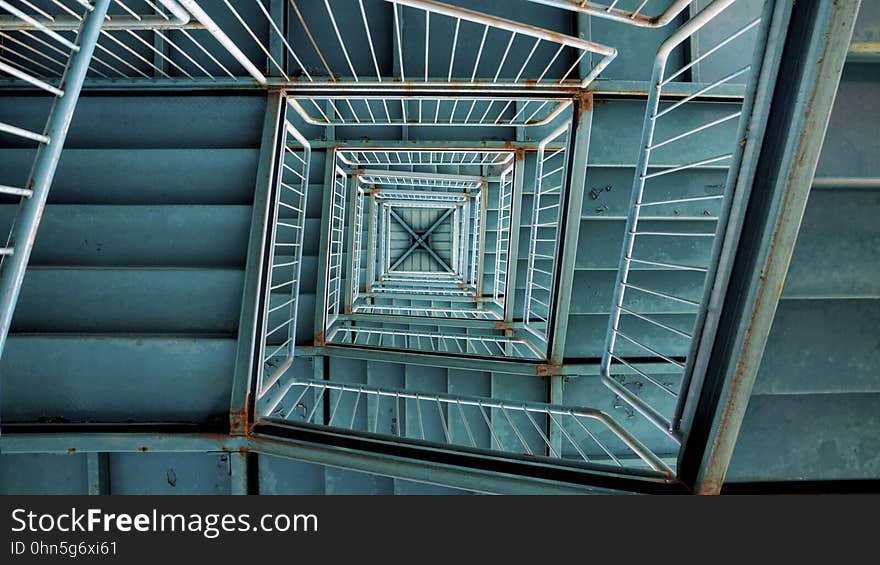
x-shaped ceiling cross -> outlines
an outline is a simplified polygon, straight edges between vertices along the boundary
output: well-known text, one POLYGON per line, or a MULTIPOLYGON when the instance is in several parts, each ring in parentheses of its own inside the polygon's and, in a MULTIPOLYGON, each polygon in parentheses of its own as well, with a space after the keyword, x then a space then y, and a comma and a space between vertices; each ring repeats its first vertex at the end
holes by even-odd
POLYGON ((447 262, 436 253, 427 243, 427 239, 433 231, 437 228, 454 212, 454 208, 450 208, 444 213, 426 230, 420 234, 415 231, 412 227, 391 208, 389 211, 392 218, 402 227, 407 231, 414 240, 411 246, 399 256, 395 262, 390 266, 389 270, 393 271, 408 257, 420 247, 424 249, 434 260, 449 272, 454 272, 447 262))

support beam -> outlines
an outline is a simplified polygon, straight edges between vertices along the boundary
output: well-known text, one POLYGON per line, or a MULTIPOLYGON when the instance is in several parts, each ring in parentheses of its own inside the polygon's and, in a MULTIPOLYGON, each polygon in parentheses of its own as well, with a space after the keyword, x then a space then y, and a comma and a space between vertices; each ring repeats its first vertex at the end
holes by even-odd
MULTIPOLYGON (((575 25, 578 37, 588 40, 592 40, 592 18, 588 15, 580 12, 575 14, 575 25)), ((593 53, 587 53, 578 64, 578 78, 582 79, 590 73, 593 67, 593 53)), ((597 80, 594 85, 599 81, 597 80)))
POLYGON ((349 178, 348 197, 349 207, 347 211, 347 230, 348 252, 345 269, 345 277, 344 296, 340 298, 343 313, 350 314, 353 298, 360 289, 352 287, 354 270, 360 270, 360 261, 356 266, 354 259, 362 249, 356 254, 355 243, 363 235, 358 233, 359 212, 363 213, 359 208, 360 199, 359 190, 359 176, 357 172, 349 178))
MULTIPOLYGON (((326 323, 326 315, 329 272, 329 252, 331 236, 331 221, 321 221, 320 243, 318 252, 314 332, 316 345, 323 345, 325 339, 326 323)), ((325 163, 323 201, 321 218, 328 219, 332 211, 335 175, 335 150, 327 148, 325 152, 325 163)))
MULTIPOLYGON (((549 392, 548 399, 549 403, 553 404, 564 405, 564 395, 565 377, 561 376, 548 376, 548 382, 549 392)), ((545 424, 547 426, 550 445, 556 453, 562 453, 564 448, 563 443, 563 434, 560 430, 560 426, 550 418, 547 418, 545 424)), ((569 444, 568 449, 572 448, 569 444)), ((551 447, 548 446, 548 452, 551 447)))
POLYGON ((476 296, 483 297, 483 283, 484 279, 487 223, 488 199, 488 184, 484 182, 480 194, 476 197, 480 199, 481 206, 480 209, 480 229, 477 254, 472 260, 477 261, 477 279, 475 282, 475 292, 476 296))
MULTIPOLYGON (((141 30, 200 29, 205 29, 204 25, 192 19, 187 11, 174 0, 157 0, 170 14, 143 15, 117 14, 103 22, 102 26, 103 30, 141 30)), ((67 13, 57 14, 49 18, 31 12, 29 21, 24 21, 18 16, 0 15, 0 31, 37 31, 42 28, 57 31, 76 31, 80 29, 81 19, 67 13)))
POLYGON ((548 333, 551 340, 550 361, 555 364, 562 364, 565 348, 574 280, 584 195, 586 183, 587 167, 578 165, 587 163, 592 121, 592 94, 586 94, 580 99, 575 107, 575 117, 577 121, 573 126, 574 134, 572 155, 569 164, 571 173, 564 208, 559 216, 563 219, 562 234, 556 262, 557 278, 559 282, 553 310, 553 320, 548 333))
POLYGON ((510 220, 510 241, 508 253, 508 264, 505 302, 504 321, 512 324, 514 317, 515 298, 519 257, 519 241, 520 237, 522 201, 525 170, 525 153, 522 149, 515 152, 512 204, 510 220))
POLYGON ((626 489, 659 492, 681 492, 681 485, 658 478, 630 477, 587 471, 570 471, 533 463, 518 463, 521 472, 497 465, 503 458, 467 454, 463 453, 456 457, 454 462, 438 449, 402 446, 392 441, 375 439, 343 438, 333 432, 315 431, 272 423, 263 426, 251 439, 251 448, 261 453, 323 465, 490 494, 627 494, 626 489), (585 474, 594 477, 601 487, 574 482, 579 478, 586 482, 585 474), (550 474, 558 469, 560 478, 546 478, 541 476, 550 474))
POLYGON ((376 265, 379 240, 377 231, 378 227, 377 225, 379 217, 375 195, 373 191, 374 187, 370 187, 368 210, 368 215, 369 219, 368 226, 367 268, 366 272, 365 291, 370 293, 376 278, 376 265))
MULTIPOLYGON (((312 356, 313 372, 313 378, 317 381, 325 380, 329 378, 329 359, 323 355, 312 356)), ((325 405, 325 399, 322 391, 315 389, 314 394, 313 406, 317 405, 317 409, 314 416, 313 423, 320 425, 325 424, 327 412, 325 405)))
POLYGON ((254 196, 239 323, 237 347, 230 406, 230 425, 233 433, 244 433, 252 407, 250 394, 254 367, 254 359, 262 357, 257 339, 260 322, 260 316, 263 276, 269 268, 264 259, 264 247, 269 227, 270 198, 275 181, 278 177, 276 149, 283 136, 281 125, 285 109, 283 96, 279 91, 268 94, 254 196))
POLYGON ((840 0, 836 2, 797 2, 792 9, 780 67, 774 75, 778 81, 772 99, 764 101, 771 109, 760 155, 754 156, 754 180, 749 184, 761 188, 751 192, 746 213, 750 221, 744 225, 731 269, 729 287, 737 291, 724 293, 722 311, 700 394, 689 401, 693 415, 680 462, 680 472, 684 481, 697 493, 714 494, 720 492, 746 409, 782 289, 840 78, 860 0, 840 0))
MULTIPOLYGON (((490 318, 479 319, 475 318, 461 318, 414 316, 395 314, 391 315, 385 314, 368 314, 357 312, 351 315, 342 315, 337 319, 341 321, 387 324, 401 324, 425 326, 436 328, 446 327, 483 329, 489 331, 501 329, 499 320, 490 318)), ((437 296, 427 296, 427 298, 436 300, 437 296)))
POLYGON ((97 452, 86 453, 88 485, 88 495, 110 495, 109 459, 109 454, 97 452))
POLYGON ((249 459, 254 456, 246 452, 229 453, 230 477, 231 485, 230 487, 232 495, 246 495, 251 494, 250 490, 249 459))
POLYGON ((77 425, 55 424, 23 428, 18 426, 6 424, 0 439, 0 452, 5 454, 20 453, 48 453, 61 454, 84 453, 169 452, 188 453, 201 453, 239 450, 246 446, 244 438, 215 432, 155 429, 151 431, 144 428, 162 428, 157 426, 130 424, 77 425))
POLYGON ((443 180, 458 183, 467 183, 472 185, 472 188, 478 188, 481 183, 485 181, 485 177, 477 175, 469 175, 449 174, 430 172, 424 172, 400 170, 384 170, 364 169, 357 172, 363 178, 374 177, 389 177, 413 179, 424 180, 443 180))

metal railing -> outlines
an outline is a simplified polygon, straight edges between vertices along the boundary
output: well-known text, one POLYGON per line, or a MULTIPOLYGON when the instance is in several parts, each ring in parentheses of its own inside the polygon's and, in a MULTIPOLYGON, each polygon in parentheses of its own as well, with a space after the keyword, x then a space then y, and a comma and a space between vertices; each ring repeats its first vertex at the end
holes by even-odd
POLYGON ((487 357, 499 357, 537 360, 542 358, 542 353, 536 350, 530 342, 522 338, 502 335, 470 335, 446 326, 436 331, 429 326, 409 324, 409 329, 389 329, 377 325, 371 326, 363 321, 354 326, 342 324, 333 327, 328 337, 328 343, 339 345, 351 345, 370 346, 391 349, 487 357))
MULTIPOLYGON (((323 332, 329 344, 407 349, 440 353, 537 359, 545 358, 559 228, 560 209, 567 177, 570 122, 560 115, 560 125, 540 142, 532 203, 531 241, 528 250, 529 272, 522 328, 505 330, 492 325, 503 318, 507 300, 515 298, 506 292, 510 243, 514 233, 512 222, 513 190, 513 151, 451 149, 415 150, 340 147, 336 152, 337 186, 343 171, 357 179, 362 204, 350 216, 349 233, 354 245, 348 267, 346 303, 338 306, 333 284, 328 285, 327 307, 346 312, 345 316, 328 316, 323 332), (437 260, 450 271, 429 269, 423 272, 414 264, 402 265, 401 249, 392 246, 391 227, 400 225, 394 237, 411 237, 416 248, 431 232, 418 234, 394 211, 407 209, 446 210, 451 232, 451 257, 437 260), (419 319, 445 319, 488 322, 480 328, 488 331, 462 337, 454 327, 442 324, 439 329, 418 327, 419 319), (484 278, 487 239, 496 230, 491 259, 493 281, 484 278), (490 190, 497 190, 498 217, 486 222, 490 190), (408 338, 395 341, 389 335, 413 333, 408 338), (364 233, 369 235, 368 254, 363 249, 364 233), (491 282, 490 294, 483 296, 482 286, 491 282)), ((330 281, 337 270, 333 253, 337 244, 329 242, 330 281)), ((337 190, 331 209, 340 211, 337 190)), ((331 221, 331 233, 339 233, 336 219, 331 221)), ((572 106, 566 101, 561 107, 566 110, 572 106)))
MULTIPOLYGON (((323 355, 345 355, 407 363, 447 356, 451 367, 472 361, 492 372, 491 357, 523 373, 546 366, 555 321, 565 316, 557 292, 561 283, 562 223, 579 220, 578 210, 566 210, 572 166, 570 153, 577 145, 566 100, 514 100, 502 97, 454 99, 444 94, 380 97, 370 85, 352 83, 350 95, 291 95, 292 115, 310 126, 404 126, 529 125, 548 117, 536 152, 517 158, 513 150, 468 149, 437 143, 447 149, 345 146, 332 150, 333 182, 330 207, 323 355), (449 272, 430 272, 436 265, 401 265, 398 260, 406 235, 397 227, 397 246, 391 247, 392 208, 443 209, 452 218, 449 272), (524 297, 517 299, 511 273, 521 258, 527 262, 524 297), (494 251, 491 287, 482 295, 483 275, 477 263, 494 251), (347 292, 341 292, 344 232, 349 235, 347 292), (525 248, 512 255, 513 240, 526 223, 530 229, 525 248), (523 221, 513 206, 514 195, 522 193, 523 221), (520 174, 526 162, 535 159, 534 176, 520 174), (497 217, 486 219, 497 200, 497 217)), ((601 390, 565 389, 548 389, 548 397, 596 406, 605 401, 626 416, 611 416, 591 408, 487 398, 436 393, 337 382, 334 373, 322 381, 305 380, 291 371, 265 389, 257 409, 264 417, 380 435, 403 441, 431 442, 446 449, 477 449, 574 465, 613 465, 628 471, 671 475, 680 438, 676 427, 684 395, 695 375, 694 362, 732 189, 727 185, 716 194, 692 184, 665 182, 695 169, 721 170, 737 166, 737 137, 730 136, 730 150, 715 154, 718 143, 743 115, 735 99, 705 100, 751 72, 746 64, 709 84, 698 81, 698 66, 760 24, 757 20, 729 30, 731 35, 712 47, 694 39, 686 65, 667 71, 668 55, 736 0, 714 0, 663 43, 655 61, 623 245, 600 370, 601 390), (679 240, 704 242, 715 249, 706 263, 671 260, 679 240), (694 291, 693 281, 664 276, 669 273, 700 276, 701 286, 694 291), (669 83, 689 80, 699 85, 684 94, 669 83), (657 308, 658 300, 678 306, 672 311, 657 308), (684 108, 700 109, 672 121, 684 108), (652 191, 655 180, 663 178, 663 190, 652 191), (709 142, 680 146, 709 135, 709 142)), ((646 3, 631 8, 627 16, 635 26, 657 27, 677 18, 690 2, 668 2, 669 9, 657 17, 641 13, 646 3)), ((627 4, 617 1, 603 6, 580 2, 580 8, 600 9, 616 20, 627 4)), ((412 229, 414 242, 423 236, 412 229)))
MULTIPOLYGON (((498 322, 515 289, 507 287, 507 273, 519 257, 509 257, 510 239, 519 235, 510 213, 513 197, 513 152, 469 149, 416 150, 344 148, 327 152, 333 159, 327 253, 323 316, 328 344, 534 361, 546 360, 559 248, 561 210, 567 182, 570 125, 567 121, 539 143, 532 208, 523 326, 530 336, 498 322), (389 247, 390 205, 453 209, 453 272, 396 271, 389 247), (488 191, 485 178, 464 173, 501 167, 492 295, 486 299, 481 293, 488 191), (454 167, 455 173, 437 173, 440 167, 454 167), (362 280, 362 265, 368 264, 366 285, 362 280)), ((270 31, 262 37, 236 4, 223 0, 210 6, 210 11, 227 10, 293 90, 308 82, 345 90, 349 95, 291 96, 288 103, 306 123, 318 126, 539 126, 553 124, 572 104, 558 99, 502 97, 496 93, 511 86, 587 84, 613 59, 615 50, 523 24, 427 0, 357 0, 365 37, 341 33, 331 0, 311 5, 330 20, 334 33, 316 40, 308 21, 316 12, 303 13, 295 0, 289 2, 302 28, 282 32, 262 0, 254 0, 270 31), (489 97, 366 95, 380 84, 394 90, 407 85, 466 86, 489 97), (369 7, 392 5, 393 23, 387 29, 394 53, 378 55, 372 38, 379 32, 369 7), (369 48, 376 78, 356 70, 349 55, 358 45, 369 48), (476 53, 457 49, 461 36, 476 32, 481 39, 476 53), (585 77, 572 75, 589 52, 602 55, 585 77), (325 43, 344 54, 343 71, 329 67, 325 43), (316 52, 322 72, 299 51, 306 40, 316 52), (501 60, 487 60, 490 42, 501 42, 501 60), (282 59, 269 45, 280 40, 282 59), (512 59, 524 44, 525 60, 512 59), (412 69, 413 53, 423 64, 412 69), (290 73, 290 57, 299 67, 290 73), (444 22, 454 33, 442 33, 444 22)), ((309 142, 288 121, 279 157, 269 244, 257 392, 265 414, 285 417, 334 427, 340 418, 353 423, 345 427, 456 446, 625 467, 644 467, 668 475, 669 467, 601 411, 563 406, 306 381, 287 374, 293 362, 311 150, 309 142), (410 426, 398 406, 390 426, 377 415, 372 428, 355 428, 359 401, 379 407, 391 398, 411 403, 410 426), (301 401, 308 391, 336 399, 327 420, 301 401), (439 414, 441 437, 426 433, 425 406, 439 414), (597 438, 608 432, 629 449, 626 456, 597 438), (477 441, 473 430, 481 419, 489 442, 477 441), (353 400, 352 412, 336 412, 353 400)), ((52 0, 54 6, 80 6, 84 15, 49 14, 31 2, 0 0, 0 8, 20 22, 13 28, 9 18, 0 21, 0 71, 58 97, 44 133, 0 123, 0 130, 41 144, 30 180, 21 187, 0 187, 0 193, 23 198, 20 213, 0 264, 3 321, 0 352, 79 89, 86 77, 238 78, 220 49, 259 84, 269 84, 259 61, 249 59, 198 3, 190 0, 146 2, 157 13, 140 15, 122 0, 112 0, 126 14, 106 14, 110 0, 52 0), (46 79, 64 72, 59 88, 46 79)), ((735 0, 716 0, 663 44, 655 64, 633 194, 602 364, 602 381, 623 400, 674 439, 682 392, 691 378, 697 332, 660 319, 627 300, 636 292, 692 307, 696 330, 705 311, 706 291, 696 300, 638 283, 633 266, 698 274, 709 281, 716 264, 678 264, 658 256, 638 255, 638 243, 647 239, 701 238, 716 245, 723 233, 723 210, 728 194, 650 198, 651 180, 701 167, 735 165, 735 150, 675 166, 656 166, 654 153, 740 119, 736 111, 656 141, 655 129, 665 116, 751 71, 748 65, 674 102, 662 102, 664 87, 760 23, 756 19, 675 72, 666 72, 667 55, 735 0), (717 231, 694 233, 645 227, 643 209, 718 201, 717 231), (620 375, 637 375, 679 401, 673 414, 664 414, 621 384, 620 375), (641 324, 685 341, 672 352, 653 344, 626 323, 641 324), (666 363, 680 374, 680 385, 669 385, 641 369, 645 358, 666 363)), ((578 2, 577 11, 648 27, 666 25, 691 3, 674 0, 660 16, 644 16, 645 1, 626 12, 617 1, 606 5, 578 2)), ((532 0, 572 10, 572 2, 532 0)))
POLYGON ((298 308, 300 301, 299 292, 301 277, 311 153, 311 144, 286 119, 277 158, 277 185, 274 189, 273 219, 270 228, 267 258, 268 282, 264 289, 265 316, 262 321, 262 338, 260 346, 262 366, 257 385, 258 396, 264 395, 292 364, 294 360, 298 308))
POLYGON ((421 295, 427 298, 433 296, 442 301, 448 301, 452 298, 464 298, 473 303, 473 293, 460 287, 458 283, 454 282, 446 284, 441 280, 436 284, 420 288, 415 286, 410 282, 380 282, 376 284, 372 291, 373 294, 394 295, 421 295))
MULTIPOLYGON (((0 193, 21 198, 5 247, 0 247, 0 354, 2 354, 11 325, 13 315, 41 219, 82 86, 94 51, 101 25, 109 5, 109 0, 96 0, 89 2, 82 0, 76 3, 83 14, 73 42, 44 26, 36 26, 46 45, 51 45, 64 59, 63 76, 56 86, 28 73, 26 69, 5 58, 0 58, 0 72, 7 73, 41 90, 54 95, 55 99, 43 133, 35 132, 10 124, 0 123, 0 132, 37 143, 38 147, 32 168, 25 183, 20 186, 0 186, 0 193)), ((0 7, 11 14, 12 23, 29 24, 32 19, 3 0, 0 7)))
POLYGON ((578 12, 591 16, 640 27, 651 28, 658 28, 669 24, 691 4, 694 0, 666 0, 668 5, 661 13, 652 16, 644 13, 644 9, 648 6, 649 0, 614 0, 606 4, 581 0, 529 0, 530 2, 578 12))
MULTIPOLYGON (((469 221, 471 204, 469 200, 461 207, 456 209, 453 218, 453 224, 456 228, 453 235, 453 241, 452 245, 453 253, 453 262, 456 271, 462 278, 462 283, 469 282, 464 280, 464 273, 468 271, 470 226, 469 221)), ((467 289, 469 293, 471 289, 467 289)))
MULTIPOLYGON (((213 82, 223 79, 238 80, 245 76, 263 86, 269 83, 265 70, 289 86, 316 85, 350 89, 372 85, 456 85, 531 88, 544 84, 590 84, 617 55, 613 48, 550 30, 430 0, 358 0, 354 14, 350 3, 331 0, 305 3, 300 0, 288 0, 292 18, 286 23, 267 0, 201 2, 193 0, 143 0, 153 13, 137 13, 137 0, 113 0, 114 12, 107 18, 91 73, 95 79, 176 80, 213 82), (458 47, 465 35, 482 37, 476 52, 458 47), (580 69, 597 54, 595 64, 580 77, 580 69), (316 29, 329 23, 333 33, 319 34, 316 29), (352 28, 341 16, 352 16, 357 25, 352 28), (366 63, 356 62, 362 52, 370 55, 366 63)), ((0 19, 0 32, 16 40, 14 60, 38 76, 60 76, 53 51, 34 39, 33 33, 44 26, 60 33, 76 30, 82 17, 69 7, 88 4, 77 0, 54 0, 42 8, 27 0, 17 0, 16 10, 24 16, 24 23, 0 19)))
POLYGON ((698 92, 674 102, 660 102, 664 87, 696 65, 717 53, 760 23, 758 18, 732 30, 725 38, 677 70, 666 70, 671 51, 732 5, 735 0, 715 0, 679 29, 662 44, 656 57, 641 139, 641 150, 636 170, 601 367, 603 382, 636 410, 674 440, 680 441, 677 429, 686 389, 691 381, 700 330, 704 318, 725 227, 725 211, 729 205, 732 189, 729 181, 719 194, 695 194, 684 192, 670 196, 666 191, 658 198, 652 190, 655 179, 710 165, 727 170, 735 165, 739 134, 734 131, 726 138, 729 150, 721 154, 707 153, 712 144, 696 143, 698 157, 685 164, 657 167, 653 159, 660 148, 670 152, 686 141, 701 141, 700 135, 718 135, 719 126, 735 124, 741 119, 741 108, 720 115, 685 131, 656 139, 657 127, 696 98, 750 72, 751 67, 747 65, 711 83, 698 92), (702 219, 711 221, 713 229, 653 228, 648 214, 662 215, 689 206, 700 206, 702 219), (672 289, 660 288, 640 281, 640 275, 658 270, 685 274, 699 281, 699 293, 684 296, 672 289), (663 396, 674 399, 673 408, 660 409, 622 386, 623 374, 642 379, 663 396), (705 242, 702 260, 685 262, 668 258, 678 244, 685 240, 705 242), (667 319, 646 307, 646 298, 659 300, 686 313, 684 321, 667 319), (645 359, 666 366, 663 380, 639 367, 645 359))
POLYGON ((402 150, 398 148, 378 149, 354 149, 342 148, 337 151, 337 158, 346 165, 359 167, 374 166, 390 168, 402 165, 407 166, 422 166, 447 165, 459 167, 459 171, 464 167, 487 165, 503 165, 513 160, 514 152, 507 150, 451 149, 428 149, 402 150))
POLYGON ((533 334, 546 346, 549 339, 551 313, 554 296, 555 274, 559 244, 561 212, 567 179, 568 155, 568 142, 571 128, 570 123, 565 123, 539 142, 535 176, 535 185, 533 197, 523 320, 524 327, 533 334), (548 150, 547 145, 562 142, 561 148, 548 150))
POLYGON ((291 96, 290 103, 306 123, 319 126, 335 125, 339 126, 354 125, 388 126, 415 125, 529 127, 546 125, 554 120, 570 105, 570 101, 519 97, 485 97, 449 96, 443 97, 422 95, 397 96, 393 95, 377 96, 325 95, 321 96, 291 96))
POLYGON ((542 459, 549 462, 564 461, 575 464, 601 465, 619 469, 633 468, 670 477, 673 473, 667 464, 606 413, 596 409, 534 402, 524 402, 446 393, 427 393, 361 384, 295 379, 279 388, 259 409, 263 417, 278 418, 301 424, 309 424, 427 442, 447 448, 468 448, 542 459))
MULTIPOLYGON (((481 225, 482 219, 462 211, 475 199, 483 198, 486 177, 461 172, 467 170, 479 171, 486 165, 503 165, 512 159, 513 155, 510 151, 462 150, 369 150, 341 149, 336 153, 340 165, 352 168, 352 174, 356 174, 365 196, 368 189, 371 200, 370 225, 367 230, 372 240, 369 248, 376 251, 366 260, 367 286, 375 293, 408 293, 409 289, 403 281, 389 276, 396 266, 391 262, 388 232, 392 206, 411 208, 454 208, 454 252, 452 265, 457 276, 455 283, 469 282, 475 289, 479 271, 460 261, 468 255, 461 252, 465 246, 473 258, 479 256, 470 245, 481 246, 482 234, 476 238, 462 237, 465 217, 468 226, 481 225), (453 172, 440 173, 430 170, 440 164, 453 172), (416 172, 417 167, 424 169, 416 172)), ((438 289, 438 294, 468 295, 468 291, 457 289, 438 289)), ((357 295, 351 294, 351 304, 356 303, 357 295)), ((355 257, 356 264, 361 264, 362 260, 360 255, 355 257)), ((437 273, 432 273, 432 282, 437 282, 437 273)), ((482 211, 484 207, 481 202, 475 210, 482 211)), ((351 272, 361 272, 359 268, 353 268, 351 272)))
POLYGON ((434 204, 441 204, 446 205, 460 203, 464 203, 468 197, 464 194, 432 192, 428 194, 415 192, 374 190, 374 195, 377 200, 381 202, 392 202, 405 203, 410 207, 419 207, 419 203, 430 207, 434 204))
MULTIPOLYGON (((266 77, 231 38, 220 28, 212 17, 195 0, 112 0, 113 13, 105 15, 96 50, 88 70, 91 77, 102 79, 174 79, 215 81, 221 76, 236 80, 242 70, 261 85, 267 84, 266 77), (153 13, 138 13, 138 9, 145 4, 153 13)), ((53 0, 41 7, 27 0, 3 0, 0 7, 24 22, 8 17, 0 17, 0 32, 5 40, 2 51, 16 66, 27 69, 38 76, 51 77, 60 75, 56 49, 38 37, 40 33, 59 38, 78 28, 83 18, 73 7, 89 4, 78 0, 53 0)), ((222 3, 256 41, 260 41, 253 33, 251 27, 228 1, 222 3)), ((268 13, 260 0, 255 1, 268 18, 268 13)), ((219 2, 211 9, 215 13, 220 6, 219 2)))
MULTIPOLYGON (((403 61, 404 43, 402 38, 400 21, 404 16, 404 6, 421 12, 415 18, 424 20, 424 62, 416 76, 423 77, 425 83, 431 83, 432 72, 430 68, 431 32, 431 20, 451 19, 456 26, 450 41, 441 43, 443 50, 450 53, 448 62, 444 59, 441 71, 446 71, 446 82, 452 82, 454 78, 460 78, 468 84, 476 86, 481 62, 489 67, 493 85, 506 84, 519 85, 526 81, 524 75, 541 43, 547 43, 551 48, 545 59, 536 64, 538 70, 535 84, 549 78, 562 83, 569 79, 587 54, 594 53, 602 56, 588 74, 580 80, 581 86, 588 86, 616 56, 616 49, 513 21, 429 0, 390 0, 394 5, 394 27, 399 55, 399 63, 403 61), (460 30, 465 23, 482 26, 481 42, 471 65, 469 60, 463 67, 461 63, 456 67, 456 49, 460 30), (513 61, 509 58, 512 44, 520 38, 532 44, 524 60, 513 61), (483 54, 488 42, 506 46, 501 57, 496 61, 483 61, 483 54), (570 65, 561 65, 566 70, 554 73, 552 69, 564 51, 568 51, 570 65), (490 29, 494 32, 490 39, 489 34, 490 29)), ((405 70, 400 63, 400 79, 406 81, 405 70)), ((434 33, 444 38, 449 36, 434 33)))

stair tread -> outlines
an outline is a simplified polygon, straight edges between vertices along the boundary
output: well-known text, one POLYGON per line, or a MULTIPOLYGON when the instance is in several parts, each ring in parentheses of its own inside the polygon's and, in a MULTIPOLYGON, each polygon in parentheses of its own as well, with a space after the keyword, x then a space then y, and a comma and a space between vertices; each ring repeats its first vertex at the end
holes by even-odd
POLYGON ((5 422, 34 421, 44 417, 63 418, 75 421, 201 421, 228 417, 229 398, 236 343, 232 337, 69 334, 65 335, 10 335, 0 365, 0 372, 4 377, 3 413, 5 422))
POLYGON ((244 271, 235 269, 49 269, 28 269, 12 325, 12 332, 55 332, 232 333, 237 331, 244 271), (61 292, 65 296, 63 301, 56 300, 61 292))
MULTIPOLYGON (((62 154, 48 200, 51 204, 252 204, 259 150, 254 148, 190 149, 107 149, 65 149, 62 154)), ((0 184, 23 184, 33 162, 35 151, 30 149, 0 149, 0 184)))

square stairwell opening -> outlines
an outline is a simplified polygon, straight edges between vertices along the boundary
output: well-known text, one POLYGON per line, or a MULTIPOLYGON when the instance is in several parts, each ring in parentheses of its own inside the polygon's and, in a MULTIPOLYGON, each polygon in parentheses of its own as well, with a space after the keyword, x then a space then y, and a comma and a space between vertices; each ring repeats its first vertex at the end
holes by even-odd
POLYGON ((505 292, 509 282, 510 218, 513 211, 514 152, 475 150, 356 150, 343 147, 337 150, 335 167, 339 190, 333 193, 330 209, 336 211, 330 233, 323 335, 326 344, 345 346, 426 352, 445 355, 503 357, 537 360, 546 358, 546 351, 513 317, 513 298, 505 292))
POLYGON ((371 59, 377 77, 290 85, 281 114, 265 249, 259 341, 255 357, 256 409, 261 421, 411 448, 451 450, 517 461, 627 473, 663 480, 673 476, 683 437, 680 426, 699 395, 712 291, 727 276, 716 269, 738 201, 734 193, 752 91, 744 84, 753 72, 738 51, 738 39, 768 31, 759 17, 723 25, 725 36, 708 48, 696 35, 733 3, 715 0, 671 34, 656 52, 646 104, 622 95, 594 108, 588 87, 604 63, 593 54, 598 45, 458 9, 428 14, 436 4, 409 1, 385 23, 395 51, 371 59), (605 135, 594 156, 589 144, 594 112, 622 122, 618 138, 605 135), (456 34, 435 33, 438 23, 477 27, 477 54, 457 49, 456 34), (698 54, 689 63, 669 56, 689 41, 698 54), (712 63, 726 53, 735 55, 736 70, 712 63), (303 239, 309 222, 320 224, 320 238, 303 239), (627 187, 604 194, 609 178, 627 187), (581 321, 569 323, 569 307, 576 304, 581 321), (685 79, 693 73, 712 79, 703 85, 685 79), (383 374, 370 374, 370 363, 382 365, 383 374), (303 247, 310 247, 311 265, 303 259, 303 247), (524 50, 516 47, 523 37, 532 38, 524 50), (567 80, 574 69, 580 82, 567 80))

